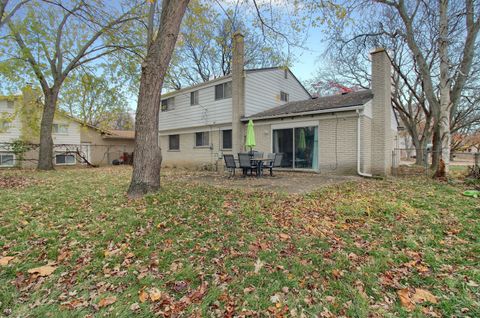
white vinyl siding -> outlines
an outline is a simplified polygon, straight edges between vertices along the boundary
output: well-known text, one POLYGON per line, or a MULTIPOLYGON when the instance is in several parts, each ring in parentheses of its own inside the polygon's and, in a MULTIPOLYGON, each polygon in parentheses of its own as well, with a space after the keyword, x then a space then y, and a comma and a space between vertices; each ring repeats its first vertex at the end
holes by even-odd
POLYGON ((160 131, 165 131, 175 129, 198 127, 218 124, 231 123, 232 98, 215 100, 215 85, 232 80, 228 77, 215 81, 209 85, 200 88, 196 87, 189 90, 182 91, 174 95, 175 99, 175 109, 167 112, 161 112, 159 116, 159 127, 160 131), (199 103, 196 105, 191 105, 190 100, 192 91, 198 91, 198 99, 199 103))
POLYGON ((290 72, 285 79, 285 70, 281 69, 273 69, 271 70, 248 72, 247 73, 245 84, 245 116, 249 116, 286 103, 281 100, 280 92, 288 92, 288 102, 308 99, 311 98, 290 72))
MULTIPOLYGON (((20 128, 21 124, 19 118, 14 118, 13 121, 7 124, 8 127, 1 127, 0 136, 0 143, 5 142, 11 142, 20 138, 21 132, 20 128)), ((4 117, 8 116, 14 112, 14 107, 10 108, 9 106, 14 102, 4 100, 0 100, 0 116, 4 117)))

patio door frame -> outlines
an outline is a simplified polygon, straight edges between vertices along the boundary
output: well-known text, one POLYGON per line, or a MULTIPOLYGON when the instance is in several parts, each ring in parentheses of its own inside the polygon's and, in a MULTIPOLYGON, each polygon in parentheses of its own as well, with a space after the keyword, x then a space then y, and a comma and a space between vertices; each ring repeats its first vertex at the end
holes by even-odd
POLYGON ((271 124, 270 129, 271 142, 270 146, 270 150, 273 154, 273 131, 281 129, 292 129, 293 131, 292 135, 293 141, 292 146, 293 144, 293 157, 292 168, 282 168, 280 169, 310 172, 320 172, 320 146, 319 139, 320 141, 319 134, 319 121, 297 121, 295 122, 276 124, 271 124), (315 127, 317 131, 317 151, 318 149, 317 158, 317 167, 312 169, 304 168, 295 168, 295 128, 301 128, 303 127, 315 127))

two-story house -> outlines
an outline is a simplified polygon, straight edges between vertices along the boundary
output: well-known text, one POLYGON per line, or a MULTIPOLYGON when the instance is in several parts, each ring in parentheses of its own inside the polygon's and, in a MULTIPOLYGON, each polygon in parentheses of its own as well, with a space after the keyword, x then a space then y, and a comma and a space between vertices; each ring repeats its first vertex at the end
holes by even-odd
MULTIPOLYGON (((196 166, 214 164, 222 160, 222 154, 238 153, 242 148, 239 135, 243 134, 232 123, 232 115, 236 115, 238 119, 236 122, 237 126, 244 125, 238 120, 242 117, 249 116, 292 101, 298 101, 312 98, 309 93, 291 71, 287 68, 278 67, 243 70, 243 56, 241 61, 237 61, 239 57, 237 53, 232 74, 218 78, 190 87, 162 95, 161 111, 159 120, 160 140, 164 166, 196 166), (232 113, 235 108, 235 114, 232 113)), ((236 38, 243 40, 243 36, 237 34, 236 38)))
POLYGON ((256 145, 255 150, 283 154, 282 167, 296 170, 367 175, 373 174, 384 175, 390 173, 392 166, 392 154, 397 138, 397 124, 391 103, 391 64, 387 53, 383 48, 372 51, 372 89, 318 98, 313 98, 288 68, 274 68, 244 70, 244 43, 242 34, 236 32, 234 39, 232 74, 163 95, 159 123, 160 143, 164 166, 188 166, 223 165, 223 154, 235 154, 244 151, 246 124, 250 118, 255 124, 256 145))
MULTIPOLYGON (((120 159, 124 153, 132 153, 134 145, 134 131, 103 130, 82 123, 78 120, 61 112, 56 112, 52 128, 52 138, 54 146, 53 163, 57 166, 64 166, 84 164, 84 159, 95 165, 107 165, 116 159, 120 159), (76 154, 77 149, 81 156, 76 154)), ((37 100, 37 96, 31 88, 25 88, 22 95, 8 96, 0 96, 0 168, 17 167, 35 167, 38 158, 39 126, 42 106, 37 100), (20 140, 28 145, 28 150, 22 154, 22 159, 15 150, 13 144, 20 140)))

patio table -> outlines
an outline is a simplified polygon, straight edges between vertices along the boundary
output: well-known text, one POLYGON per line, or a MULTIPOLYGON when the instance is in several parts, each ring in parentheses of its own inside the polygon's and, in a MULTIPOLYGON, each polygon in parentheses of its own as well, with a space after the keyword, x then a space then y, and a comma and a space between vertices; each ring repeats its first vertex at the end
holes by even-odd
POLYGON ((266 158, 250 158, 251 162, 257 166, 257 177, 262 176, 263 174, 263 164, 266 162, 272 161, 274 159, 266 158))

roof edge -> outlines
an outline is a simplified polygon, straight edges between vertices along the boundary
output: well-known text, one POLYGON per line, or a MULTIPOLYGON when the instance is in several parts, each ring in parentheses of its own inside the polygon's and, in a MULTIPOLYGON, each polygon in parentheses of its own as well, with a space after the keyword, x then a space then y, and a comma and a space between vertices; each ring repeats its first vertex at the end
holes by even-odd
POLYGON ((355 105, 347 106, 334 107, 320 110, 305 112, 292 113, 276 115, 256 117, 250 116, 251 117, 246 117, 241 119, 242 122, 246 122, 250 120, 264 120, 282 118, 290 117, 303 116, 313 115, 327 113, 338 112, 351 111, 361 109, 363 109, 365 104, 359 104, 355 105))

